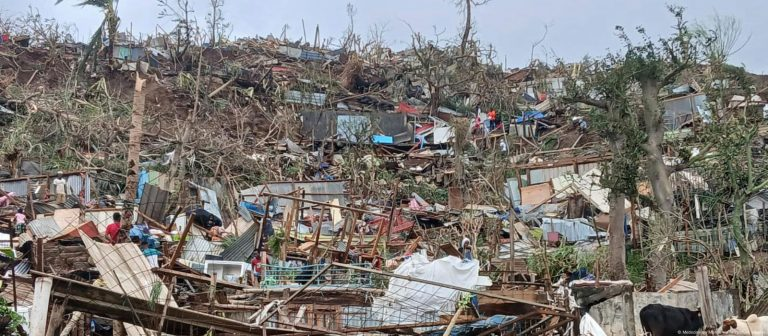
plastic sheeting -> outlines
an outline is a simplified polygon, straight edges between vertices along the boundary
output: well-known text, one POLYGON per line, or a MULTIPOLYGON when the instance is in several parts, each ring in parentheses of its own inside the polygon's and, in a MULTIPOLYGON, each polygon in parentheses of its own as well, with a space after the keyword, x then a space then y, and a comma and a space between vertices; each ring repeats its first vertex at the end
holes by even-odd
POLYGON ((142 196, 145 184, 149 183, 149 174, 146 170, 142 169, 140 172, 139 177, 136 200, 140 200, 142 196))
POLYGON ((215 191, 201 186, 193 183, 191 183, 198 191, 200 199, 203 203, 203 209, 216 216, 217 218, 222 219, 222 215, 218 204, 217 195, 215 191))
MULTIPOLYGON (((594 229, 587 220, 582 218, 578 219, 566 219, 542 218, 541 229, 545 232, 557 232, 564 236, 568 242, 582 241, 597 237, 598 233, 594 229)), ((608 234, 601 232, 598 234, 603 237, 608 234)))
POLYGON ((580 335, 585 336, 607 336, 607 335, 597 322, 586 312, 582 317, 579 326, 580 335))
MULTIPOLYGON (((374 314, 378 315, 375 320, 382 321, 383 325, 390 325, 432 322, 439 320, 440 314, 449 315, 454 314, 456 303, 459 297, 459 291, 447 288, 391 277, 387 291, 383 296, 375 299, 372 306, 374 314)), ((428 280, 469 289, 478 283, 479 265, 476 260, 464 262, 456 257, 450 256, 429 262, 426 256, 415 254, 397 268, 393 273, 419 279, 428 280)))

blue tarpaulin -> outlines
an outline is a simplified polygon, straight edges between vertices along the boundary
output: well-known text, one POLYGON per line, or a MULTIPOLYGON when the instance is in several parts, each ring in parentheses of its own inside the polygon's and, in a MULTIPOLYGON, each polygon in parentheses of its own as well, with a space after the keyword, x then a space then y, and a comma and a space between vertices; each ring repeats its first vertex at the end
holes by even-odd
MULTIPOLYGON (((464 336, 475 335, 487 329, 498 326, 507 322, 514 320, 516 316, 499 315, 495 315, 487 319, 464 325, 458 325, 454 326, 450 333, 451 336, 464 336)), ((511 330, 514 332, 520 332, 523 330, 515 323, 505 328, 505 330, 517 329, 519 330, 511 330)), ((425 335, 432 336, 442 336, 445 330, 443 329, 431 332, 425 335)))
POLYGON ((394 139, 392 136, 380 135, 373 135, 372 138, 373 143, 378 144, 392 144, 394 143, 394 139))
POLYGON ((546 116, 543 112, 535 110, 530 110, 532 111, 528 111, 524 112, 523 116, 517 117, 516 116, 515 123, 522 123, 525 121, 535 120, 544 118, 546 116))
POLYGON ((145 184, 149 182, 149 174, 147 170, 142 169, 139 174, 139 178, 137 192, 137 199, 140 200, 142 196, 145 184))

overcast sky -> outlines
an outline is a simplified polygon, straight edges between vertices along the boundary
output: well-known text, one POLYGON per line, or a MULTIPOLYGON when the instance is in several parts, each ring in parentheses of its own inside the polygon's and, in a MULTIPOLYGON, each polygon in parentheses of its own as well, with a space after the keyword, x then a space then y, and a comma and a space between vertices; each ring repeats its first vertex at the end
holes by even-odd
MULTIPOLYGON (((768 73, 768 62, 764 60, 768 50, 768 43, 763 33, 768 23, 768 0, 552 0, 542 1, 495 0, 473 11, 478 39, 485 44, 492 44, 498 52, 497 61, 505 63, 508 68, 526 66, 530 57, 532 43, 540 39, 548 26, 548 31, 543 42, 534 52, 534 57, 550 61, 558 57, 571 61, 579 60, 586 55, 598 56, 621 47, 613 29, 618 24, 631 29, 642 24, 653 37, 669 33, 674 20, 666 9, 666 4, 679 4, 686 7, 689 21, 706 21, 716 13, 722 16, 735 16, 741 20, 745 37, 751 34, 751 41, 731 59, 731 63, 745 65, 750 72, 768 73)), ((443 38, 456 37, 463 22, 451 0, 226 0, 224 15, 232 25, 234 37, 272 34, 278 37, 284 26, 289 25, 288 36, 295 40, 303 37, 302 18, 309 38, 313 39, 315 26, 319 25, 322 38, 339 37, 348 25, 347 3, 352 3, 357 9, 355 28, 366 38, 369 28, 375 25, 386 27, 384 38, 395 49, 405 48, 410 40, 410 28, 434 36, 434 31, 444 31, 443 38)), ((4 16, 23 14, 31 5, 43 16, 74 24, 78 27, 77 39, 84 41, 101 21, 101 13, 94 9, 72 6, 81 0, 67 0, 55 7, 55 0, 0 0, 0 13, 4 16)), ((134 34, 152 32, 158 27, 168 30, 174 27, 170 20, 158 20, 159 9, 156 0, 122 0, 118 7, 122 30, 132 28, 134 34)), ((191 0, 201 24, 208 9, 208 0, 191 0)))

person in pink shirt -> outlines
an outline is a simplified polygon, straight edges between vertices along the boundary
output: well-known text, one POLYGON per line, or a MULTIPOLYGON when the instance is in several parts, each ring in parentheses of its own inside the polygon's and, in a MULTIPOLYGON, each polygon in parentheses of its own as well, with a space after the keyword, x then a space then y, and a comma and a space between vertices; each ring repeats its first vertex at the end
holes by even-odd
POLYGON ((18 208, 16 215, 15 213, 16 233, 17 235, 21 235, 21 234, 26 232, 26 216, 24 212, 23 208, 18 208))

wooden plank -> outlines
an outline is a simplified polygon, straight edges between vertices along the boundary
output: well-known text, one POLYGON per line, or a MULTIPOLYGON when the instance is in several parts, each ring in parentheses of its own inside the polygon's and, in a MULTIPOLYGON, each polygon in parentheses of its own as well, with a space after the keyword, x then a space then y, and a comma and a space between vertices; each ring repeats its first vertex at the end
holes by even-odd
POLYGON ((37 277, 35 281, 34 299, 32 309, 30 313, 30 336, 45 336, 48 317, 48 311, 53 283, 53 279, 49 277, 37 277))
POLYGON ((526 205, 536 205, 547 201, 553 194, 553 192, 550 183, 543 183, 525 187, 521 187, 521 204, 526 205))
POLYGON ((698 266, 695 268, 696 282, 698 287, 699 299, 699 305, 702 319, 704 323, 704 327, 703 330, 707 331, 716 330, 718 322, 714 310, 709 282, 708 270, 707 266, 698 266))
POLYGON ((461 188, 457 187, 448 187, 448 194, 449 198, 448 203, 448 209, 463 209, 465 207, 462 193, 461 188))
POLYGON ((449 255, 454 256, 459 258, 463 258, 460 252, 456 249, 456 247, 451 244, 444 244, 439 247, 443 252, 444 252, 449 255))

